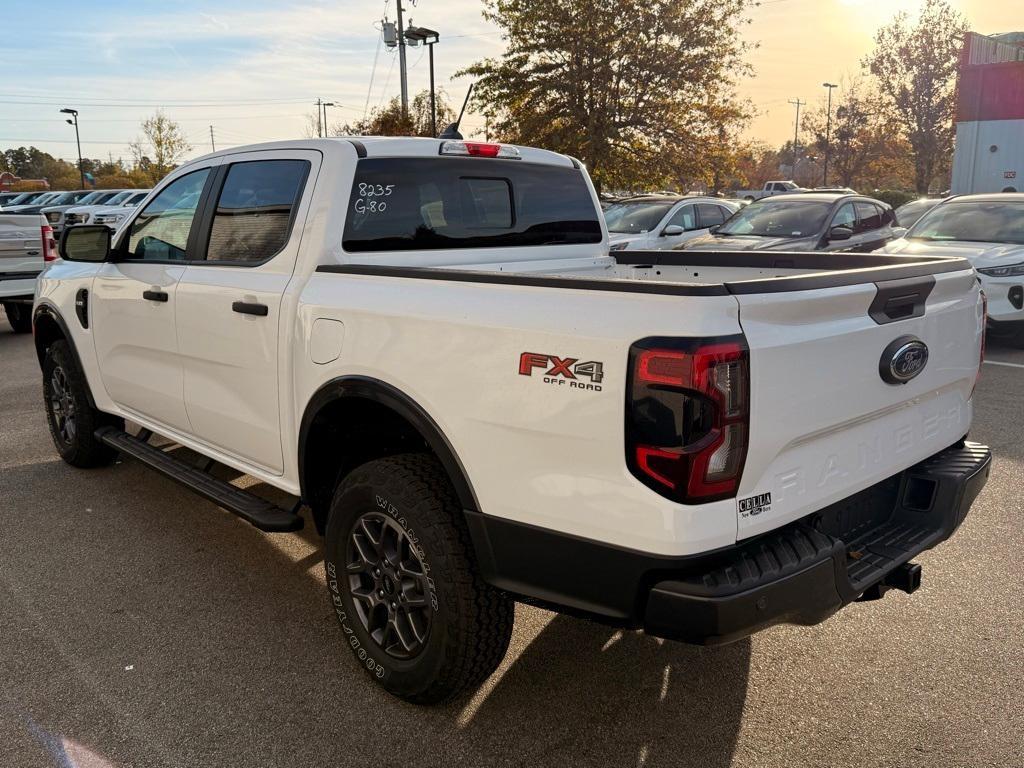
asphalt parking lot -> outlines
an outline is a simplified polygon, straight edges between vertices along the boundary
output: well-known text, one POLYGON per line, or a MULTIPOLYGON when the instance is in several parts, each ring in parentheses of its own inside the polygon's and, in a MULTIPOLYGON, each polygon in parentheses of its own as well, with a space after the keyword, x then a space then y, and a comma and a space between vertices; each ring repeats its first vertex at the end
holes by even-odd
POLYGON ((498 673, 473 697, 442 708, 420 709, 391 698, 370 682, 343 645, 325 595, 319 541, 311 525, 298 534, 264 534, 130 460, 96 472, 75 470, 58 461, 47 433, 32 337, 14 335, 0 312, 0 768, 170 766, 636 766, 1024 766, 1024 532, 1024 438, 1024 352, 992 345, 979 389, 973 438, 991 445, 996 458, 990 482, 955 538, 918 559, 924 569, 924 586, 913 596, 892 592, 879 602, 855 604, 816 628, 777 627, 723 649, 702 649, 664 642, 521 606, 509 655, 498 673))

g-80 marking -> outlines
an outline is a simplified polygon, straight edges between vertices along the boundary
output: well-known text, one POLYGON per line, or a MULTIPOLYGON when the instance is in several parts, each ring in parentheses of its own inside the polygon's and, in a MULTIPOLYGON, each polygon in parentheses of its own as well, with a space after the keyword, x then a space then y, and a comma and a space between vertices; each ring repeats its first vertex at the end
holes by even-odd
POLYGON ((601 392, 600 385, 604 378, 602 362, 592 361, 581 362, 576 358, 567 357, 563 358, 554 355, 526 352, 520 354, 519 375, 532 376, 535 369, 544 369, 543 383, 601 392), (590 382, 584 382, 580 378, 587 378, 590 382))

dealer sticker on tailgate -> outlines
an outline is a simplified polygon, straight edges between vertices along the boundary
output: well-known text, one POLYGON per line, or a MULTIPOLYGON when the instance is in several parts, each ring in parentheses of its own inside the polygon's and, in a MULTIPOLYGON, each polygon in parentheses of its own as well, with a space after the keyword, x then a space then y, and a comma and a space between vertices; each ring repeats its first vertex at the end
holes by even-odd
POLYGON ((771 493, 767 492, 738 500, 738 510, 741 517, 756 516, 771 510, 771 493))

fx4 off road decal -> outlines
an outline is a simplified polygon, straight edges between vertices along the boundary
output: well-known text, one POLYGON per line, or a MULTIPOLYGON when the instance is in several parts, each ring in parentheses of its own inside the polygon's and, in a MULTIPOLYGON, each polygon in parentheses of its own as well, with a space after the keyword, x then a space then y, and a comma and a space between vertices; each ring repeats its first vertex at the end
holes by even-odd
POLYGON ((592 361, 581 362, 576 358, 567 357, 563 358, 553 355, 525 352, 520 355, 518 375, 532 377, 536 371, 544 383, 600 392, 602 388, 600 385, 604 377, 602 362, 592 361))

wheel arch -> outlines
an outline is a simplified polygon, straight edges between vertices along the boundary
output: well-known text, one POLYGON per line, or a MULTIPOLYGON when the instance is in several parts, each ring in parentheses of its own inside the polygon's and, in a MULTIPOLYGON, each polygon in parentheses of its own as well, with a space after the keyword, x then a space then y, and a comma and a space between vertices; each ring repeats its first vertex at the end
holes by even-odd
POLYGON ((300 423, 298 446, 298 470, 302 498, 312 509, 317 529, 323 533, 328 509, 335 485, 350 471, 365 461, 405 451, 427 449, 436 455, 448 477, 463 509, 478 513, 479 503, 463 464, 437 422, 410 396, 388 383, 371 377, 353 375, 335 378, 323 384, 309 400, 300 423), (324 461, 316 450, 326 444, 332 447, 331 460, 324 461), (343 443, 341 453, 336 453, 338 440, 343 443), (371 424, 378 429, 366 430, 371 424))
MULTIPOLYGON (((66 341, 79 371, 84 371, 74 339, 66 323, 55 306, 47 302, 39 304, 33 311, 33 337, 38 360, 41 368, 46 357, 47 349, 54 343, 61 340, 66 341)), ((96 407, 90 388, 86 386, 86 393, 91 407, 96 407)))

